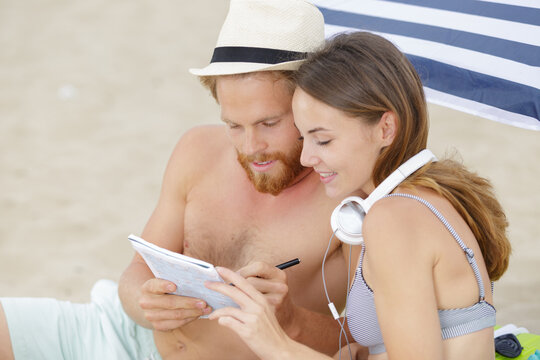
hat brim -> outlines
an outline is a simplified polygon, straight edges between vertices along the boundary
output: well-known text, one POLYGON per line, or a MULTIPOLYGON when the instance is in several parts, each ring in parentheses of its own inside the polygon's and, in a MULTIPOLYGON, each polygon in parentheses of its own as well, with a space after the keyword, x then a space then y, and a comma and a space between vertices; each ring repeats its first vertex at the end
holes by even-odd
POLYGON ((241 62, 218 62, 212 63, 202 69, 190 68, 189 72, 198 76, 211 76, 228 75, 264 71, 296 71, 305 60, 301 59, 302 60, 297 60, 275 64, 241 62))

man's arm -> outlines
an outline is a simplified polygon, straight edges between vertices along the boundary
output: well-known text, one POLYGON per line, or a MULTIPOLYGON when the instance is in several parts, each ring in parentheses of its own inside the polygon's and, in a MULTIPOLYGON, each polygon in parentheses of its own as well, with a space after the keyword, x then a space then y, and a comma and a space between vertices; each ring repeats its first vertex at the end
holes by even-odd
POLYGON ((124 271, 120 279, 118 291, 124 310, 135 322, 142 326, 149 328, 153 327, 151 323, 146 319, 138 303, 141 296, 141 289, 144 282, 154 277, 150 270, 144 261, 137 253, 124 271))
MULTIPOLYGON (((174 283, 160 279, 156 279, 140 255, 136 254, 122 275, 119 284, 119 296, 125 311, 134 321, 143 326, 160 330, 170 330, 181 326, 210 311, 202 300, 167 294, 175 290, 174 283)), ((142 238, 159 246, 179 253, 183 253, 184 212, 187 196, 193 180, 197 177, 194 156, 200 142, 200 136, 205 132, 200 127, 189 131, 182 137, 175 148, 167 166, 164 177, 160 196, 157 206, 141 234, 142 238)))

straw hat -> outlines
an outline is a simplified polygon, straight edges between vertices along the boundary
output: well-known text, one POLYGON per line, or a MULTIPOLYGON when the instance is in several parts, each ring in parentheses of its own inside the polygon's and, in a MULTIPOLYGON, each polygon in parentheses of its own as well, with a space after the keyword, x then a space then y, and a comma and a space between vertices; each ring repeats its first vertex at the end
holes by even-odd
POLYGON ((274 70, 297 70, 308 52, 312 52, 324 44, 324 20, 320 11, 313 5, 303 0, 231 0, 228 14, 222 27, 209 65, 201 69, 188 69, 191 73, 200 76, 222 75, 274 70))

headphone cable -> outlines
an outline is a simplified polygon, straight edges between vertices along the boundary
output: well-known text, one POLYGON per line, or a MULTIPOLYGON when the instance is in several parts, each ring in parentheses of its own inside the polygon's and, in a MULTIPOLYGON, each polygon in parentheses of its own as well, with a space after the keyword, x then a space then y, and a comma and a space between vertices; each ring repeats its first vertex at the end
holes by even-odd
MULTIPOLYGON (((334 231, 331 236, 325 253, 323 258, 322 267, 322 274, 323 286, 330 310, 334 318, 338 323, 340 327, 339 344, 339 360, 341 360, 341 343, 342 333, 345 337, 345 340, 347 344, 350 359, 352 359, 352 354, 347 334, 344 328, 345 318, 340 322, 340 317, 334 305, 330 299, 327 288, 325 278, 325 264, 328 253, 333 239, 336 231, 334 231)), ((349 258, 347 282, 347 292, 345 310, 346 315, 346 307, 348 299, 350 278, 350 270, 351 256, 352 246, 349 249, 349 258)))

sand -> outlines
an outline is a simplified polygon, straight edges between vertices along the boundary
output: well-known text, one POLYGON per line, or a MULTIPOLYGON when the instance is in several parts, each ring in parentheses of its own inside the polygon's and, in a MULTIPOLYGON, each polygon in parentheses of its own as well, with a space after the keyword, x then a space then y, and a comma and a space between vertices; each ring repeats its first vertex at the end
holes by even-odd
MULTIPOLYGON (((0 296, 43 296, 75 301, 88 301, 92 283, 101 278, 117 280, 134 253, 127 240, 128 233, 140 233, 156 202, 164 169, 175 143, 186 129, 196 125, 219 122, 219 110, 214 101, 186 69, 206 65, 227 9, 227 1, 203 0, 189 2, 166 0, 152 2, 139 0, 96 1, 40 0, 2 0, 0 7, 0 296)), ((436 106, 431 106, 430 148, 439 156, 457 151, 470 168, 491 179, 506 210, 510 224, 509 233, 514 249, 509 270, 494 287, 499 324, 514 323, 540 334, 540 192, 537 184, 540 177, 540 133, 512 127, 436 106)))

